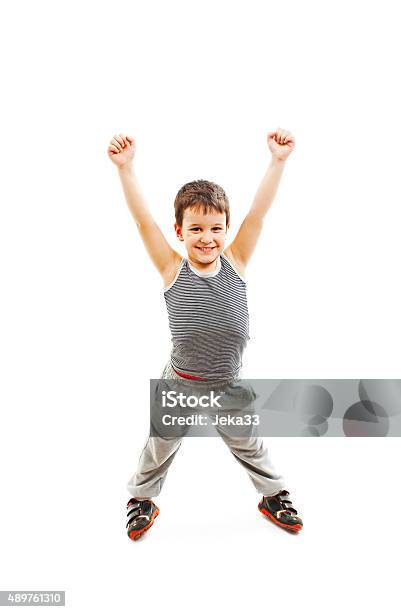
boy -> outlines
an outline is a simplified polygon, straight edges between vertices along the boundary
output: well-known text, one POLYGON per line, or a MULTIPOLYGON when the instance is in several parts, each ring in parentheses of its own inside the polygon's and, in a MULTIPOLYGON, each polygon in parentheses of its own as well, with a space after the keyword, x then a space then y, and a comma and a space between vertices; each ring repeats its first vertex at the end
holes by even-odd
MULTIPOLYGON (((242 364, 242 354, 248 339, 248 312, 246 294, 245 270, 261 233, 265 216, 275 196, 286 160, 294 148, 295 140, 291 133, 281 128, 268 134, 267 140, 272 156, 270 164, 256 194, 252 205, 232 243, 225 248, 225 240, 230 221, 229 203, 224 190, 217 184, 203 180, 189 182, 179 190, 175 200, 175 230, 177 238, 184 243, 188 257, 183 259, 169 244, 152 216, 140 190, 133 165, 136 147, 134 139, 124 134, 115 135, 111 140, 108 149, 109 158, 117 166, 125 197, 149 256, 162 277, 173 345, 170 361, 163 370, 162 378, 188 380, 193 384, 211 381, 237 381, 242 364)), ((127 534, 135 541, 152 526, 159 511, 152 498, 159 494, 169 467, 181 443, 182 438, 149 437, 141 454, 137 471, 127 484, 131 497, 127 505, 127 534)), ((289 498, 281 477, 274 468, 261 439, 256 437, 236 438, 220 433, 234 456, 246 469, 257 490, 263 497, 258 506, 259 510, 276 524, 293 532, 299 531, 303 525, 289 498)))

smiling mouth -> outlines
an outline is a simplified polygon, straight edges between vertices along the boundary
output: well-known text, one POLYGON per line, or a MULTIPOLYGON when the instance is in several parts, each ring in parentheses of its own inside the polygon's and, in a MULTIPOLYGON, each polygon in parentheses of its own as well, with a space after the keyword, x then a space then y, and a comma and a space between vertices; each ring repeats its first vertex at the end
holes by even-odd
POLYGON ((209 252, 215 248, 216 247, 195 247, 198 249, 202 251, 203 252, 209 252))

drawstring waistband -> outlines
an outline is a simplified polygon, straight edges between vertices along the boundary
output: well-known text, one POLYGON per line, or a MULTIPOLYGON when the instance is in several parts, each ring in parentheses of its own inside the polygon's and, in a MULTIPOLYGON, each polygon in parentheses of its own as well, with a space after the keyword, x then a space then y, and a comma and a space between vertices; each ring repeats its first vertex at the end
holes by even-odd
POLYGON ((174 366, 171 363, 170 365, 173 371, 180 377, 185 379, 199 381, 203 381, 212 385, 221 384, 228 384, 238 380, 238 376, 232 376, 228 378, 227 377, 221 378, 223 377, 217 378, 206 378, 188 374, 176 370, 174 366))
POLYGON ((194 376, 177 371, 173 366, 173 370, 180 376, 186 379, 197 380, 209 380, 201 377, 195 376, 194 376))

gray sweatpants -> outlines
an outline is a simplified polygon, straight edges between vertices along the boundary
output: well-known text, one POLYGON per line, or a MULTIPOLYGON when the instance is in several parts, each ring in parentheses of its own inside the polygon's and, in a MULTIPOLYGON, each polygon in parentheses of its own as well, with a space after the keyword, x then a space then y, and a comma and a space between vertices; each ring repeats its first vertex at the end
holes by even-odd
MULTIPOLYGON (((157 496, 160 492, 170 466, 182 442, 183 437, 171 438, 165 438, 149 436, 142 451, 136 473, 130 479, 127 486, 130 496, 139 499, 147 499, 157 496)), ((281 475, 277 472, 271 461, 262 439, 258 437, 233 437, 226 431, 218 429, 220 435, 238 462, 245 468, 257 491, 262 495, 271 496, 286 488, 281 475)), ((169 363, 164 368, 161 378, 180 379, 169 363)))

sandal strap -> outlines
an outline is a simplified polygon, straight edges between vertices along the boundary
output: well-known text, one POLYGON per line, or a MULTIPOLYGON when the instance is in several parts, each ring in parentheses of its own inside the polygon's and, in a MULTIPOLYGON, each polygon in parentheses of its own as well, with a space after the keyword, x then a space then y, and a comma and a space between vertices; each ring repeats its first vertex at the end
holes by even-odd
POLYGON ((283 514, 287 514, 290 516, 298 514, 296 509, 292 505, 292 501, 288 497, 290 492, 283 490, 274 496, 273 496, 281 508, 275 511, 276 516, 279 517, 283 514))
POLYGON ((144 519, 149 523, 151 519, 150 516, 152 509, 152 503, 147 500, 132 500, 132 504, 130 499, 127 505, 127 527, 130 525, 135 525, 140 519, 144 519), (144 511, 149 511, 149 514, 144 514, 144 511))
POLYGON ((127 510, 139 508, 140 507, 140 503, 139 501, 135 501, 137 502, 129 503, 127 505, 127 510))

